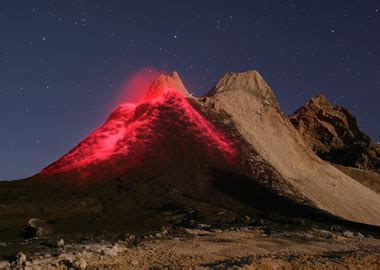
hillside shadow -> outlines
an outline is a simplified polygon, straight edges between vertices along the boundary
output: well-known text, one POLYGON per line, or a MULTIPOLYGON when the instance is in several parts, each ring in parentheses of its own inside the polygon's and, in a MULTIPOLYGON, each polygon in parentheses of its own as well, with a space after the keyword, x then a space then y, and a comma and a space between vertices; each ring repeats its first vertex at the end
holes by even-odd
POLYGON ((213 170, 212 173, 215 180, 213 184, 218 191, 247 206, 253 208, 258 211, 269 215, 273 214, 290 218, 299 218, 308 219, 329 224, 335 224, 362 230, 380 233, 380 227, 376 226, 353 222, 339 218, 324 211, 313 207, 309 205, 299 203, 289 198, 278 195, 275 191, 268 188, 256 180, 240 174, 218 170, 213 170))

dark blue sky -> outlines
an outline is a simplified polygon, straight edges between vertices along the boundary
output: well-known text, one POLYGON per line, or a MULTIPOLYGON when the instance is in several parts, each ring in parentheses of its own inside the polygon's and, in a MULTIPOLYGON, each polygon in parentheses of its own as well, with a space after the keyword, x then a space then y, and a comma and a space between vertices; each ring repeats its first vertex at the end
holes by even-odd
POLYGON ((380 2, 374 0, 358 1, 305 0, 295 1, 268 0, 256 1, 166 1, 86 0, 80 1, 2 0, 0 7, 0 179, 14 179, 28 176, 37 172, 68 151, 105 120, 117 101, 121 85, 133 73, 146 66, 153 66, 161 70, 178 70, 190 91, 200 95, 204 93, 226 72, 257 69, 272 87, 279 100, 283 111, 292 112, 317 93, 324 93, 333 101, 350 109, 358 118, 361 127, 376 141, 380 141, 380 65, 380 2))

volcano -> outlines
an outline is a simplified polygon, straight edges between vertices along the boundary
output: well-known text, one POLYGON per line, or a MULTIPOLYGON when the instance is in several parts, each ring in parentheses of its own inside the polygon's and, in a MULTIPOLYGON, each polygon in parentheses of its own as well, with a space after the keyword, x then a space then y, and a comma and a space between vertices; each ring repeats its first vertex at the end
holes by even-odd
POLYGON ((190 96, 176 72, 169 76, 161 75, 152 85, 146 94, 144 100, 141 104, 122 104, 113 112, 105 123, 86 138, 71 151, 56 162, 41 171, 44 176, 69 173, 77 176, 78 181, 91 178, 91 180, 107 177, 116 177, 131 170, 144 166, 144 163, 153 163, 158 161, 162 164, 166 164, 176 160, 191 156, 195 160, 202 156, 207 156, 208 160, 223 162, 232 162, 236 151, 232 142, 208 120, 203 117, 199 112, 190 105, 186 98, 190 96))
POLYGON ((7 183, 0 183, 0 195, 2 206, 1 216, 14 218, 13 229, 0 224, 5 230, 9 229, 7 235, 16 235, 24 219, 35 217, 54 221, 54 229, 62 233, 71 233, 83 231, 96 233, 102 230, 146 230, 184 221, 178 221, 178 216, 194 220, 220 223, 243 215, 279 215, 293 218, 304 217, 331 222, 346 222, 354 224, 380 225, 380 195, 356 181, 316 155, 280 109, 273 91, 256 70, 239 73, 226 73, 204 97, 194 97, 190 95, 177 73, 159 76, 147 91, 144 100, 138 104, 122 104, 112 112, 106 122, 65 155, 31 178, 7 183))

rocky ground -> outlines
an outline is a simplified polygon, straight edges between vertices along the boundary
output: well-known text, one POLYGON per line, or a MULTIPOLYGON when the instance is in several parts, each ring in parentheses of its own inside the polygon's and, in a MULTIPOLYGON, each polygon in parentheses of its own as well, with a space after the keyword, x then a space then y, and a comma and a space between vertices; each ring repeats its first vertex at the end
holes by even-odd
POLYGON ((177 226, 170 228, 166 228, 143 235, 135 235, 127 233, 116 235, 101 235, 94 237, 62 239, 58 236, 52 237, 41 237, 23 241, 4 243, 0 243, 0 269, 231 269, 311 269, 380 269, 380 236, 375 233, 352 231, 336 225, 319 225, 306 220, 299 220, 290 222, 263 220, 252 221, 248 216, 243 222, 225 227, 194 223, 183 226, 177 226))

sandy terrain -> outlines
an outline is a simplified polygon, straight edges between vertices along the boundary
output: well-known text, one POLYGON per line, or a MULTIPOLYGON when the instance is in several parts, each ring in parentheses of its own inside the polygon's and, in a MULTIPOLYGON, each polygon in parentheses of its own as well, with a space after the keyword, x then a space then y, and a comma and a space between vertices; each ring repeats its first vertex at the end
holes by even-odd
MULTIPOLYGON (((282 234, 271 237, 266 236, 262 231, 229 231, 218 233, 210 233, 199 231, 193 231, 195 239, 183 238, 166 240, 150 241, 137 248, 128 250, 120 256, 103 260, 93 260, 89 266, 108 265, 107 270, 111 266, 115 269, 163 268, 178 267, 190 268, 194 266, 198 269, 206 268, 219 269, 234 267, 248 269, 273 269, 299 267, 314 267, 319 270, 327 266, 341 268, 345 266, 371 268, 380 267, 380 251, 379 240, 371 239, 349 239, 342 237, 330 240, 313 238, 313 234, 282 234)), ((323 233, 315 230, 314 234, 323 233)))
POLYGON ((176 227, 138 236, 126 234, 115 237, 102 237, 79 241, 69 240, 64 244, 54 238, 37 238, 24 242, 3 244, 3 249, 10 248, 16 248, 22 252, 15 257, 7 257, 10 262, 0 260, 0 264, 6 265, 12 269, 189 269, 328 269, 380 269, 380 238, 376 233, 349 231, 339 226, 333 225, 328 228, 301 222, 301 225, 263 221, 265 225, 253 226, 248 225, 219 229, 202 224, 197 224, 198 228, 176 227))

